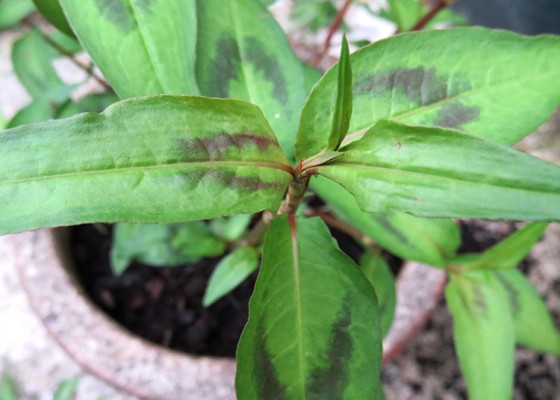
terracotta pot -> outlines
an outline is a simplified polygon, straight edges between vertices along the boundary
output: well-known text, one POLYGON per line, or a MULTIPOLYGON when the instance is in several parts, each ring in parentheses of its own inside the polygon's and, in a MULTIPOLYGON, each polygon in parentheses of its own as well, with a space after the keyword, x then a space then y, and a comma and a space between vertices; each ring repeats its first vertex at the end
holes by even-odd
MULTIPOLYGON (((117 324, 101 311, 84 295, 73 274, 74 266, 67 250, 67 229, 35 231, 11 236, 11 240, 16 249, 16 265, 32 308, 55 341, 78 363, 86 370, 122 390, 144 399, 181 400, 222 400, 235 398, 234 387, 235 363, 232 359, 190 356, 186 354, 172 351, 138 338, 117 324)), ((396 319, 384 342, 384 363, 397 355, 405 345, 423 326, 441 295, 446 275, 441 271, 415 263, 409 263, 404 267, 397 284, 398 291, 404 294, 398 296, 396 319)))

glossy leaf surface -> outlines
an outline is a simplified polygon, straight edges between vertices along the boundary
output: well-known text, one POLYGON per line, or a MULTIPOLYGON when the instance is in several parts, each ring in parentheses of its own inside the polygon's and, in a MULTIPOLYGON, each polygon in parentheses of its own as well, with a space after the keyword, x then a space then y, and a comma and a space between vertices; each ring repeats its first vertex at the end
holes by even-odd
POLYGON ((544 220, 560 219, 560 167, 548 163, 500 144, 455 131, 436 128, 411 127, 383 120, 367 132, 361 140, 352 143, 342 149, 344 153, 329 164, 318 168, 319 173, 338 182, 354 194, 360 207, 368 212, 375 213, 397 210, 428 217, 475 217, 499 219, 544 220))
POLYGON ((251 247, 240 247, 222 259, 213 272, 208 283, 203 299, 203 306, 208 307, 237 287, 241 283, 253 272, 258 268, 259 258, 256 249, 251 247))
POLYGON ((225 244, 211 233, 208 226, 203 222, 196 221, 182 224, 116 224, 114 231, 111 252, 111 266, 116 276, 122 274, 132 261, 138 261, 151 266, 178 266, 185 263, 198 261, 202 258, 220 256, 225 250, 225 244))
POLYGON ((194 71, 196 36, 196 7, 195 0, 63 0, 59 0, 72 28, 82 44, 121 98, 125 98, 159 94, 196 94, 197 90, 194 71))
POLYGON ((513 270, 509 271, 495 271, 495 276, 507 293, 511 312, 514 318, 515 324, 515 334, 517 343, 536 351, 544 352, 560 356, 560 333, 556 327, 545 304, 535 289, 526 277, 519 270, 513 270))
POLYGON ((369 280, 373 287, 377 296, 379 309, 381 332, 384 337, 389 330, 393 321, 396 307, 396 291, 395 278, 389 266, 382 256, 379 250, 375 252, 368 251, 360 261, 360 265, 365 276, 369 280))
POLYGON ((293 158, 294 144, 294 137, 297 127, 297 121, 306 96, 303 67, 291 49, 282 30, 259 0, 198 0, 197 14, 199 27, 197 49, 197 63, 196 67, 198 83, 202 94, 214 97, 235 98, 249 101, 262 109, 278 138, 282 148, 289 158, 293 158))
POLYGON ((0 133, 0 233, 6 233, 44 227, 91 222, 120 222, 169 223, 206 219, 267 209, 276 211, 291 178, 291 169, 264 117, 258 108, 245 102, 182 96, 157 96, 118 103, 101 114, 84 114, 68 119, 48 122, 8 130, 0 133))
POLYGON ((454 334, 456 350, 467 386, 470 399, 475 400, 500 399, 511 399, 514 370, 514 352, 515 344, 514 323, 510 312, 507 294, 490 271, 474 271, 460 276, 452 275, 446 290, 447 303, 454 319, 454 334))
POLYGON ((404 259, 417 261, 443 268, 447 258, 451 257, 459 246, 461 237, 458 227, 451 220, 420 218, 400 212, 392 212, 372 215, 362 211, 351 194, 338 184, 318 175, 311 180, 311 188, 328 203, 333 213, 338 217, 350 223, 367 236, 392 253, 404 259))
POLYGON ((375 294, 371 285, 350 258, 340 251, 323 222, 317 218, 290 220, 284 215, 273 220, 266 236, 260 274, 251 300, 249 321, 241 337, 237 355, 238 365, 236 383, 237 396, 241 399, 285 398, 290 399, 374 399, 380 384, 381 339, 375 294))
POLYGON ((60 4, 59 0, 33 0, 33 2, 37 8, 46 19, 62 32, 69 36, 74 37, 74 35, 64 14, 60 4))
MULTIPOLYGON (((353 73, 353 114, 350 126, 350 136, 359 135, 382 119, 390 119, 407 124, 457 129, 506 144, 513 144, 544 122, 560 103, 560 38, 551 36, 525 37, 507 31, 495 31, 479 28, 461 28, 452 30, 418 32, 400 35, 377 42, 356 52, 350 57, 353 73)), ((326 147, 336 103, 337 71, 334 67, 324 76, 311 93, 303 111, 298 132, 296 152, 298 159, 310 157, 326 147)))

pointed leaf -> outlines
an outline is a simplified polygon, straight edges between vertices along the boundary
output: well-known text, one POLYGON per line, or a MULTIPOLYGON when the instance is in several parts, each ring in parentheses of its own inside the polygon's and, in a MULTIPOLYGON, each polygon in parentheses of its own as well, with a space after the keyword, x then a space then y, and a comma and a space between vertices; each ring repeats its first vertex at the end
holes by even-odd
POLYGON ((507 294, 500 285, 490 271, 473 271, 460 276, 452 275, 446 290, 446 298, 454 320, 454 333, 456 350, 467 385, 470 400, 500 399, 511 399, 514 373, 514 323, 510 312, 507 294))
POLYGON ((196 94, 197 90, 194 71, 196 36, 196 0, 81 0, 60 0, 64 12, 75 34, 121 98, 125 98, 159 94, 196 94))
POLYGON ((115 276, 123 273, 132 261, 138 261, 151 266, 177 266, 190 262, 195 262, 205 257, 212 257, 221 255, 225 250, 225 244, 220 240, 212 235, 207 225, 202 222, 192 222, 181 224, 126 224, 122 223, 115 226, 111 250, 111 266, 115 276))
POLYGON ((266 236, 260 274, 250 304, 250 317, 239 343, 237 356, 238 364, 236 387, 238 399, 284 398, 295 399, 373 399, 380 385, 379 378, 381 350, 381 340, 375 295, 372 287, 352 260, 339 250, 323 222, 318 219, 298 219, 281 216, 273 220, 266 236))
POLYGON ((489 269, 514 269, 522 260, 528 256, 533 246, 542 236, 549 223, 531 223, 526 225, 482 254, 477 258, 475 262, 471 262, 466 266, 470 269, 476 269, 480 268, 489 269))
POLYGON ((515 321, 515 334, 517 343, 536 351, 549 353, 560 356, 560 333, 556 327, 545 304, 535 289, 526 277, 519 270, 512 270, 508 271, 494 271, 496 278, 506 291, 508 295, 509 305, 515 321))
MULTIPOLYGON (((509 32, 475 28, 460 28, 447 30, 419 32, 399 35, 377 42, 354 53, 350 57, 353 73, 353 111, 349 137, 359 136, 379 120, 388 118, 408 124, 458 129, 506 144, 513 144, 544 122, 560 103, 560 38, 551 36, 525 37, 509 32), (530 113, 526 109, 530 103, 530 113)), ((310 157, 326 147, 336 102, 337 73, 335 68, 329 71, 314 88, 303 110, 298 132, 299 143, 312 143, 296 148, 298 159, 310 157), (303 136, 307 139, 303 142, 299 140, 303 136)))
POLYGON ((282 148, 289 158, 293 158, 294 135, 297 128, 297 120, 306 96, 303 67, 291 49, 283 32, 271 15, 259 0, 198 0, 197 11, 199 28, 197 50, 197 80, 202 94, 214 97, 235 98, 249 101, 260 107, 277 135, 282 148))
POLYGON ((352 224, 364 234, 375 241, 383 248, 404 259, 417 261, 442 268, 445 266, 446 259, 452 256, 460 245, 461 235, 457 226, 451 220, 418 218, 408 214, 396 212, 372 215, 361 210, 351 194, 338 184, 323 177, 317 176, 312 179, 310 186, 320 197, 326 201, 334 214, 340 218, 352 224))
POLYGON ((392 122, 382 121, 366 133, 362 139, 354 142, 342 149, 344 153, 329 164, 318 168, 319 173, 338 182, 355 195, 359 206, 367 212, 376 213, 397 210, 428 217, 475 217, 499 219, 542 220, 560 219, 560 167, 548 163, 500 144, 458 132, 436 128, 410 127, 392 122))
POLYGON ((379 308, 381 332, 384 337, 389 330, 394 319, 396 304, 396 288, 394 276, 389 266, 382 256, 380 251, 375 252, 368 251, 360 261, 360 265, 365 276, 369 280, 373 287, 377 296, 379 308))
POLYGON ((60 5, 59 0, 33 0, 33 2, 41 14, 51 23, 58 29, 62 32, 71 37, 75 37, 72 31, 64 14, 60 5))
POLYGON ((0 233, 5 233, 52 226, 93 222, 114 222, 175 223, 270 209, 276 211, 288 184, 292 179, 290 167, 264 117, 258 108, 246 102, 183 96, 156 96, 117 103, 101 114, 82 114, 72 118, 21 127, 0 132, 0 233))
POLYGON ((257 269, 259 260, 257 250, 251 247, 240 247, 220 261, 210 278, 208 285, 203 298, 203 306, 208 307, 224 296, 228 294, 240 284, 253 272, 257 269))
POLYGON ((244 233, 246 233, 248 227, 251 222, 253 215, 249 214, 237 215, 226 218, 219 218, 215 219, 210 222, 210 229, 216 236, 221 238, 226 241, 232 242, 242 237, 244 233))
POLYGON ((338 64, 338 79, 337 96, 335 108, 327 150, 337 150, 348 132, 352 110, 352 71, 349 59, 350 55, 347 41, 345 35, 343 38, 340 60, 338 64))

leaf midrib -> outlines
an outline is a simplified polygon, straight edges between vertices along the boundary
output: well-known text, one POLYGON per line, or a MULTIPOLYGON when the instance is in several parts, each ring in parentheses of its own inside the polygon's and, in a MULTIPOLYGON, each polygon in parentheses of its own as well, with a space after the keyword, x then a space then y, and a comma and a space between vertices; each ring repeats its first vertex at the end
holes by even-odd
POLYGON ((246 167, 267 168, 280 170, 290 174, 292 173, 291 168, 287 165, 264 162, 248 161, 212 161, 210 162, 190 162, 145 166, 139 166, 120 168, 103 169, 74 172, 67 172, 41 176, 17 179, 0 182, 0 186, 14 184, 18 184, 48 180, 62 179, 78 177, 119 174, 164 170, 185 168, 190 167, 201 167, 207 169, 225 167, 246 167))
POLYGON ((338 163, 325 166, 319 167, 318 172, 321 173, 321 170, 327 169, 331 169, 334 167, 369 170, 384 170, 396 173, 400 173, 406 175, 418 176, 441 179, 451 181, 458 181, 493 187, 500 187, 510 189, 527 191, 557 195, 560 197, 560 193, 558 189, 553 188, 549 191, 540 190, 543 185, 536 185, 533 187, 514 187, 492 182, 485 182, 483 181, 466 179, 458 176, 449 176, 425 173, 427 172, 408 170, 408 169, 366 165, 362 164, 356 164, 348 162, 338 162, 338 163))

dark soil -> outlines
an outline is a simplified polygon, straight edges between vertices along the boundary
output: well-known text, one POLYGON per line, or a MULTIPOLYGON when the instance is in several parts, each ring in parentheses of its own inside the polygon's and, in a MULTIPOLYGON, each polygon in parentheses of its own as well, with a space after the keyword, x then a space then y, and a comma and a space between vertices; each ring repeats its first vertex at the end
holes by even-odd
MULTIPOLYGON (((191 354, 230 357, 234 357, 239 338, 248 318, 248 304, 258 273, 254 274, 230 294, 208 308, 202 307, 202 299, 209 279, 220 258, 204 259, 196 263, 170 268, 154 268, 135 262, 119 277, 114 276, 110 267, 109 254, 112 237, 111 226, 82 225, 72 228, 72 248, 79 279, 89 297, 112 318, 132 332, 154 343, 191 354)), ((349 237, 333 230, 333 235, 347 254, 357 262, 362 253, 361 247, 349 237)), ((398 260, 391 259, 393 265, 398 264, 398 260)))

